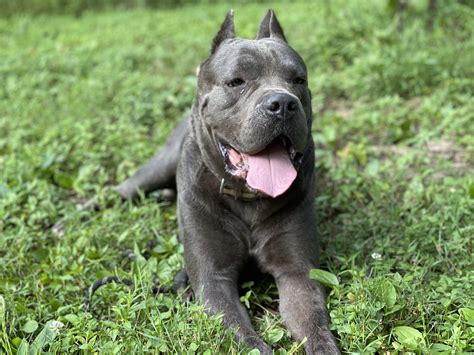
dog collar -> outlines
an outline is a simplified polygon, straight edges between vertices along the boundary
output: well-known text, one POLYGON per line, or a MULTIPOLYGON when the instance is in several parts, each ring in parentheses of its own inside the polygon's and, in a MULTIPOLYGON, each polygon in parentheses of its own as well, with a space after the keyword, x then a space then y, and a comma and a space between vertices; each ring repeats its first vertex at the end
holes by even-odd
POLYGON ((224 177, 222 178, 220 186, 220 195, 224 195, 233 196, 235 200, 240 200, 248 202, 255 201, 264 198, 264 196, 257 192, 254 192, 246 189, 244 190, 240 189, 236 189, 226 186, 224 177))

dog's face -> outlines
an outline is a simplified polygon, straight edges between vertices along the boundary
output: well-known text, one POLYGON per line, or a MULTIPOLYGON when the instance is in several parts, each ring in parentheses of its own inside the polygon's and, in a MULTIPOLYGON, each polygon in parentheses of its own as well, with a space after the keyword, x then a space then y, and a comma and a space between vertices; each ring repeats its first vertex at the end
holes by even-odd
POLYGON ((210 144, 221 154, 225 170, 235 176, 246 178, 249 169, 248 162, 263 152, 273 152, 281 158, 283 148, 296 171, 310 140, 311 118, 311 97, 307 82, 307 69, 301 57, 287 44, 282 30, 273 12, 269 12, 262 22, 256 40, 235 39, 232 13, 228 14, 215 40, 210 58, 200 67, 197 103, 202 126, 209 134, 210 144))

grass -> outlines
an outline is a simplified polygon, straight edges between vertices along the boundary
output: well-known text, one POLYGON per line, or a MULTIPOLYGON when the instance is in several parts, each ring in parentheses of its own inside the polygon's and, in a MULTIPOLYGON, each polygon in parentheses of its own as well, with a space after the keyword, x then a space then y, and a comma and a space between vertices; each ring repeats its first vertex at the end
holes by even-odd
MULTIPOLYGON (((175 206, 147 199, 136 205, 120 203, 105 187, 123 180, 160 146, 171 129, 192 104, 196 67, 209 53, 211 39, 229 6, 214 4, 167 10, 143 10, 84 13, 81 17, 17 15, 0 19, 0 330, 0 352, 25 354, 40 349, 53 353, 74 352, 129 353, 151 352, 190 353, 237 353, 244 350, 234 341, 232 333, 223 329, 219 317, 208 317, 197 303, 172 294, 152 294, 157 285, 167 285, 183 264, 182 249, 176 238, 175 206), (98 289, 93 298, 89 313, 83 309, 84 292, 96 280, 109 275, 132 279, 134 287, 113 283, 98 289), (75 205, 96 194, 110 207, 98 212, 77 212, 75 205), (64 236, 53 235, 50 226, 65 215, 67 220, 64 236), (123 257, 132 250, 134 258, 123 257)), ((404 32, 399 32, 383 1, 337 1, 327 5, 323 2, 274 5, 290 42, 307 62, 313 96, 318 181, 315 201, 322 248, 321 267, 337 275, 339 282, 330 289, 328 301, 334 331, 344 352, 363 353, 437 353, 452 354, 474 352, 474 268, 473 257, 474 217, 474 10, 450 0, 440 4, 432 32, 426 30, 425 2, 413 1, 405 16, 404 32)), ((249 308, 258 330, 279 354, 302 353, 300 344, 293 343, 277 312, 278 298, 272 283, 260 285, 244 284, 242 301, 249 308)), ((235 6, 237 32, 243 37, 253 38, 268 5, 235 6)))

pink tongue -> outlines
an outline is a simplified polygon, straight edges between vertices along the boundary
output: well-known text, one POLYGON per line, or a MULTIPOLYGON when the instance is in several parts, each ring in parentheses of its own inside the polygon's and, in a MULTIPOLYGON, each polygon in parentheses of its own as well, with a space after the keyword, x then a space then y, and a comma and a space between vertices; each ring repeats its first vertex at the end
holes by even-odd
POLYGON ((275 142, 260 152, 254 155, 250 155, 246 156, 248 163, 248 173, 246 178, 247 184, 251 187, 272 197, 276 197, 286 192, 298 175, 289 157, 288 153, 282 144, 275 142))

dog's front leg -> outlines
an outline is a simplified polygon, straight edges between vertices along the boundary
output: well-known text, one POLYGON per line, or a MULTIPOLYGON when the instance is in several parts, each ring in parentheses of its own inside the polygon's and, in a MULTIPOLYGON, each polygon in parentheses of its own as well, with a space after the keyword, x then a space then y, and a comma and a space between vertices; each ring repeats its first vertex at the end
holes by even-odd
POLYGON ((272 354, 271 350, 258 335, 253 328, 247 311, 240 301, 238 290, 238 280, 239 274, 249 257, 247 245, 238 232, 244 228, 237 219, 228 218, 227 223, 222 223, 222 216, 216 216, 215 212, 223 211, 229 216, 228 212, 202 195, 199 199, 182 200, 189 196, 189 190, 183 190, 178 196, 180 231, 184 246, 184 256, 190 283, 197 297, 204 305, 207 312, 214 315, 223 313, 223 321, 226 326, 235 329, 237 340, 244 342, 249 348, 257 348, 261 354, 272 354))
POLYGON ((284 271, 280 274, 276 275, 276 283, 278 288, 280 299, 280 312, 285 322, 295 338, 301 342, 306 336, 307 340, 304 346, 307 354, 340 354, 334 338, 329 328, 329 319, 326 307, 325 295, 322 286, 314 280, 309 279, 309 270, 302 270, 302 272, 284 271))
POLYGON ((304 347, 307 354, 322 354, 327 355, 340 354, 334 337, 329 329, 329 317, 326 305, 326 297, 322 286, 317 282, 309 278, 309 272, 317 264, 318 249, 317 240, 313 237, 315 233, 309 216, 303 214, 290 217, 284 221, 290 220, 294 224, 280 226, 276 224, 274 230, 285 231, 279 234, 275 233, 271 238, 261 238, 265 243, 260 249, 258 256, 260 263, 266 272, 270 273, 275 279, 279 294, 280 302, 280 313, 284 322, 296 340, 301 341, 306 338, 304 347))
POLYGON ((259 350, 262 355, 272 354, 271 350, 258 335, 253 328, 247 312, 245 308, 240 301, 238 291, 236 279, 217 274, 207 274, 195 288, 200 299, 204 305, 207 312, 211 314, 216 314, 223 313, 223 320, 225 325, 236 330, 236 336, 238 340, 243 342, 250 348, 255 348, 259 350))

